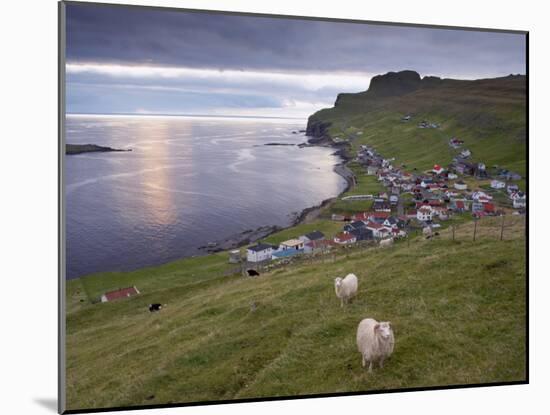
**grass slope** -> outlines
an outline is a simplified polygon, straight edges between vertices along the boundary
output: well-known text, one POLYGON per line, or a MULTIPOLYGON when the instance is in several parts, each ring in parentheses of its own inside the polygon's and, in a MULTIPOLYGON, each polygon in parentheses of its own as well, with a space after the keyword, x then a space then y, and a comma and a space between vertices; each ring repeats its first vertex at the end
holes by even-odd
POLYGON ((465 237, 455 243, 443 232, 441 241, 433 242, 418 239, 386 249, 342 250, 332 258, 309 260, 274 270, 256 278, 222 275, 231 267, 225 254, 182 260, 162 266, 133 272, 100 274, 68 282, 67 343, 67 387, 69 409, 321 393, 520 380, 525 379, 525 241, 518 217, 507 229, 507 240, 499 241, 484 227, 479 228, 477 242, 465 239, 470 232, 464 224, 465 237), (383 369, 370 374, 362 369, 355 343, 356 325, 364 317, 392 321, 396 337, 395 353, 383 369), (355 272, 360 280, 358 299, 342 310, 333 292, 333 277, 355 272), (143 294, 132 298, 104 304, 92 304, 91 300, 107 289, 136 284, 143 294), (161 312, 150 314, 146 308, 151 301, 168 304, 161 312), (257 311, 251 311, 251 302, 257 302, 257 311))
MULTIPOLYGON (((448 146, 448 140, 455 135, 465 141, 464 147, 472 151, 474 160, 483 161, 487 166, 500 165, 526 176, 526 81, 524 76, 509 76, 511 77, 472 81, 443 80, 403 95, 380 97, 371 91, 355 94, 340 94, 335 107, 319 111, 310 117, 309 124, 330 123, 327 132, 331 137, 354 138, 351 145, 355 148, 362 144, 373 145, 383 156, 396 158, 395 166, 404 163, 410 169, 427 170, 435 163, 447 165, 457 152, 448 146), (422 120, 440 123, 440 129, 419 129, 416 124, 422 120), (401 117, 406 114, 414 114, 410 122, 400 122, 401 117), (356 135, 360 130, 364 134, 356 135)), ((524 180, 519 183, 524 187, 524 180)))

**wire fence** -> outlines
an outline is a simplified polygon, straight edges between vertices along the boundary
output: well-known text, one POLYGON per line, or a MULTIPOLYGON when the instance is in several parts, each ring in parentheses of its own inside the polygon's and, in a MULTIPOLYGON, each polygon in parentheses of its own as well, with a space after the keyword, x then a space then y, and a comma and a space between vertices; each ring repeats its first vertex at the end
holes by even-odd
MULTIPOLYGON (((489 239, 503 241, 521 238, 526 235, 526 215, 504 215, 496 217, 484 217, 465 222, 444 224, 441 228, 434 228, 429 236, 425 234, 422 227, 408 228, 408 236, 399 239, 398 243, 403 243, 410 247, 419 242, 445 240, 460 242, 468 241, 473 242, 489 239)), ((342 246, 335 246, 310 253, 298 255, 276 261, 268 261, 261 263, 249 263, 245 261, 231 269, 226 271, 226 275, 241 273, 245 276, 254 276, 266 272, 290 266, 325 263, 330 263, 341 257, 355 252, 380 248, 379 240, 370 240, 342 246)))
POLYGON ((476 240, 487 239, 499 240, 502 241, 516 239, 526 235, 526 217, 523 215, 503 215, 495 217, 484 217, 467 222, 458 224, 452 224, 440 231, 438 237, 445 240, 464 241, 470 241, 475 242, 476 240))

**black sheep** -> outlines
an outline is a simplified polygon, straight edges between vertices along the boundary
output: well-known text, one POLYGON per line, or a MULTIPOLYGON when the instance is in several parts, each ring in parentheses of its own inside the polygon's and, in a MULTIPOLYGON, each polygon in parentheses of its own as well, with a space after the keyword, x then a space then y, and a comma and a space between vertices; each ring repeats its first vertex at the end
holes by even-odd
POLYGON ((149 304, 149 311, 152 312, 160 311, 162 308, 162 304, 159 303, 149 304))

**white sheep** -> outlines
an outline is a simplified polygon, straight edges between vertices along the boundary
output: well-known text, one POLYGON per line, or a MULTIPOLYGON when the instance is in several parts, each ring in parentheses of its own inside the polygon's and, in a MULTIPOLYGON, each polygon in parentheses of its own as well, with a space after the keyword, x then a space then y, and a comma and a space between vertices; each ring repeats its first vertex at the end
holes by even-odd
POLYGON ((390 322, 378 322, 371 318, 365 318, 359 324, 357 330, 357 347, 362 356, 362 366, 365 367, 367 362, 369 363, 368 371, 372 372, 372 364, 378 362, 381 368, 385 359, 389 357, 393 352, 394 346, 394 335, 390 322))
POLYGON ((344 278, 335 278, 335 288, 336 296, 341 299, 341 307, 343 307, 345 301, 347 303, 353 297, 357 294, 358 284, 358 280, 355 274, 349 274, 344 278))
POLYGON ((380 240, 379 245, 381 247, 388 247, 392 245, 394 241, 393 238, 394 237, 389 238, 380 240))

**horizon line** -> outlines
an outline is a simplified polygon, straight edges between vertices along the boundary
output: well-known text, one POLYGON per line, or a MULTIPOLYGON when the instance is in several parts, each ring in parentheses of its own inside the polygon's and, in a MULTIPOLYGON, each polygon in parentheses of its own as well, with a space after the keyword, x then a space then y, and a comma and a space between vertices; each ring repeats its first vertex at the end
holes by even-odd
POLYGON ((148 117, 189 117, 212 118, 237 118, 260 119, 282 119, 303 120, 308 118, 306 117, 278 116, 244 115, 222 114, 219 115, 215 114, 188 114, 184 113, 180 114, 158 113, 99 113, 91 112, 87 113, 77 112, 66 112, 65 116, 80 115, 112 116, 125 116, 148 117))

